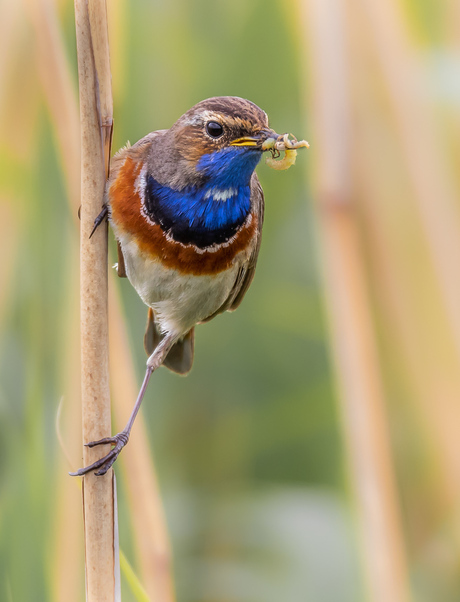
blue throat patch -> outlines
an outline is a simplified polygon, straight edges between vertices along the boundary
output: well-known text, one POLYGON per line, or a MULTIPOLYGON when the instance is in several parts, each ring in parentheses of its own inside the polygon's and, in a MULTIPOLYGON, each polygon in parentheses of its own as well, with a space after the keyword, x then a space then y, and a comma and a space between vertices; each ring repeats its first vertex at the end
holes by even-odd
POLYGON ((203 155, 198 162, 197 167, 197 171, 207 176, 214 186, 222 189, 241 186, 249 184, 253 171, 261 159, 262 151, 253 147, 235 147, 228 147, 216 152, 203 155))
POLYGON ((199 187, 189 187, 179 191, 160 184, 149 174, 147 178, 145 194, 145 207, 150 217, 157 223, 175 240, 184 244, 193 244, 200 248, 223 243, 229 240, 243 224, 251 209, 250 190, 250 180, 253 172, 261 157, 261 151, 242 147, 231 147, 202 156, 196 170, 205 176, 205 184, 199 187))

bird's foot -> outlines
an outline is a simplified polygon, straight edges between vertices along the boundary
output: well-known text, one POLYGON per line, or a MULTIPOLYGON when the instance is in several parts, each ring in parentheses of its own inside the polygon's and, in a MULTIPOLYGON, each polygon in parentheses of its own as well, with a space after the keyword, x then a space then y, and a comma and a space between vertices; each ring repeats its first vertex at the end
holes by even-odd
POLYGON ((93 447, 104 444, 110 444, 114 446, 109 453, 92 464, 86 467, 80 469, 75 472, 68 473, 72 476, 83 476, 96 469, 95 476, 103 476, 110 468, 116 460, 124 446, 128 443, 129 438, 129 434, 123 431, 112 437, 107 437, 97 441, 93 441, 85 444, 88 447, 93 447))

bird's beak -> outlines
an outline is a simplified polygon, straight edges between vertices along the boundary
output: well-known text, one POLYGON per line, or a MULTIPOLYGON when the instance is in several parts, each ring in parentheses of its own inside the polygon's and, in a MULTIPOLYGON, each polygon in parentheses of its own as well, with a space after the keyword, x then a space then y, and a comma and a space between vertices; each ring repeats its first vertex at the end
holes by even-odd
POLYGON ((254 136, 248 136, 236 139, 229 143, 233 146, 256 147, 262 151, 266 151, 274 148, 277 140, 283 138, 272 130, 268 128, 263 130, 262 130, 254 136))

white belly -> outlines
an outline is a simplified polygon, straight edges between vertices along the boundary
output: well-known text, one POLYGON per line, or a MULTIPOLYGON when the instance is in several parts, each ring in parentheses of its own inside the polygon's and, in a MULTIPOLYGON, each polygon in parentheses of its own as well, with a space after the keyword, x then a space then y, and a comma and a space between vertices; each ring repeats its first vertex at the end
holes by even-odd
POLYGON ((157 260, 152 260, 141 256, 136 245, 132 242, 122 241, 122 246, 127 276, 144 303, 153 309, 156 315, 156 321, 162 332, 173 332, 179 335, 185 334, 197 323, 205 319, 217 310, 227 299, 235 282, 240 263, 236 260, 234 266, 230 269, 217 275, 189 276, 165 267, 157 260))

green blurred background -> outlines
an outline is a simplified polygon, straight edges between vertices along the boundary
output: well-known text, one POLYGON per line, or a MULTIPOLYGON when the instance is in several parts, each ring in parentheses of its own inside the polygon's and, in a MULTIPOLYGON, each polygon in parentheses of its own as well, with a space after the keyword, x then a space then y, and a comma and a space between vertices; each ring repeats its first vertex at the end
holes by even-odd
MULTIPOLYGON (((252 100, 268 113, 273 129, 310 140, 311 150, 299 153, 295 168, 278 173, 261 164, 257 169, 266 197, 266 219, 256 278, 240 309, 197 328, 195 365, 190 375, 182 379, 163 369, 154 375, 143 406, 171 541, 178 602, 357 602, 371 600, 360 546, 359 525, 331 362, 320 265, 316 176, 318 140, 314 53, 299 14, 302 3, 314 14, 314 2, 271 0, 141 0, 108 4, 114 100, 114 150, 154 130, 168 127, 193 104, 212 95, 238 95, 252 100)), ((80 492, 65 471, 80 466, 81 452, 70 451, 70 465, 57 439, 56 418, 60 401, 64 413, 78 401, 78 230, 75 181, 70 174, 73 156, 77 77, 73 5, 62 0, 1 1, 0 8, 0 433, 0 600, 84 600, 80 492), (59 585, 66 557, 78 576, 64 597, 59 585), (76 513, 65 516, 72 503, 76 513)), ((413 600, 447 602, 459 599, 460 449, 456 439, 460 402, 459 354, 438 276, 442 263, 454 283, 460 260, 446 249, 445 262, 433 259, 433 239, 418 211, 418 192, 405 151, 404 116, 399 118, 373 43, 369 13, 361 6, 370 2, 350 2, 342 25, 352 50, 350 70, 352 180, 357 209, 355 216, 381 367, 413 600), (376 171, 365 168, 371 156, 376 171), (368 199, 375 185, 375 203, 368 199)), ((437 182, 436 164, 445 165, 457 196, 460 117, 460 13, 454 0, 393 1, 404 41, 420 77, 415 85, 439 144, 427 169, 437 182)), ((143 335, 147 311, 127 280, 117 280, 138 384, 144 371, 143 335)), ((121 459, 116 468, 119 485, 120 545, 136 572, 138 561, 132 533, 131 508, 121 459)), ((126 578, 122 575, 123 601, 137 600, 126 578)), ((451 228, 458 228, 458 203, 452 207, 451 228)), ((110 234, 111 262, 115 263, 115 242, 110 234)), ((74 418, 69 430, 79 431, 74 418)))

